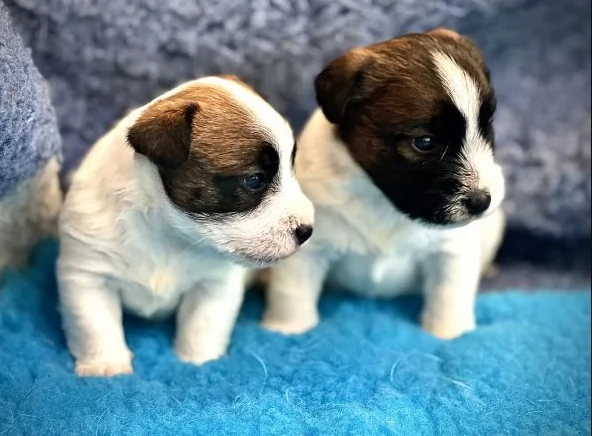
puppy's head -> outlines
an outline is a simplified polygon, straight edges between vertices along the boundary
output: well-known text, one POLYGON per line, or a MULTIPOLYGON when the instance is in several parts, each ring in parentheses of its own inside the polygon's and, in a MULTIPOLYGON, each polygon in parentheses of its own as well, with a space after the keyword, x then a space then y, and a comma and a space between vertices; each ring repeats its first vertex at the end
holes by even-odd
POLYGON ((207 243, 220 252, 232 256, 237 262, 266 264, 291 255, 312 234, 313 216, 312 204, 302 193, 294 175, 293 167, 296 148, 293 134, 289 125, 273 108, 251 89, 235 77, 208 77, 183 85, 162 96, 146 106, 128 132, 127 139, 141 159, 147 158, 157 169, 169 204, 173 206, 169 218, 174 225, 201 242, 207 243))
POLYGON ((489 213, 499 206, 504 196, 504 176, 493 158, 494 134, 492 125, 496 102, 488 71, 480 51, 471 40, 447 29, 438 29, 425 34, 411 34, 367 47, 352 49, 332 62, 317 76, 315 84, 318 102, 326 117, 333 124, 354 158, 397 209, 414 219, 431 224, 461 224, 489 213))

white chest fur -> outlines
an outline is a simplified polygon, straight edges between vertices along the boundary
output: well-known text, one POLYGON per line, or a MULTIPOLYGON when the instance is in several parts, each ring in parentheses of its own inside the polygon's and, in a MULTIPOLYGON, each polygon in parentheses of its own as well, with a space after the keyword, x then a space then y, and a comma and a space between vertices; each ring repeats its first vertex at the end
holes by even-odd
POLYGON ((365 225, 365 218, 351 214, 356 210, 336 208, 331 212, 321 210, 316 219, 318 234, 304 250, 330 252, 334 260, 328 272, 328 283, 330 287, 337 286, 364 296, 375 297, 391 297, 410 292, 419 292, 423 287, 426 270, 433 267, 438 256, 463 257, 470 253, 478 259, 477 265, 480 267, 492 259, 482 249, 482 244, 488 244, 488 234, 481 234, 482 225, 488 223, 476 222, 461 228, 451 229, 425 228, 395 214, 384 214, 382 220, 373 212, 380 211, 380 205, 363 212, 366 217, 370 216, 369 222, 373 222, 374 226, 365 225), (344 215, 339 211, 347 211, 348 215, 344 215))
POLYGON ((142 220, 130 216, 123 224, 126 228, 126 237, 118 248, 117 257, 112 265, 113 269, 109 279, 109 286, 115 288, 120 294, 125 309, 144 317, 156 317, 167 316, 175 310, 183 294, 190 291, 198 291, 207 292, 209 284, 224 280, 226 275, 240 272, 243 268, 220 259, 202 249, 198 250, 164 229, 157 229, 158 223, 151 223, 150 229, 142 220))

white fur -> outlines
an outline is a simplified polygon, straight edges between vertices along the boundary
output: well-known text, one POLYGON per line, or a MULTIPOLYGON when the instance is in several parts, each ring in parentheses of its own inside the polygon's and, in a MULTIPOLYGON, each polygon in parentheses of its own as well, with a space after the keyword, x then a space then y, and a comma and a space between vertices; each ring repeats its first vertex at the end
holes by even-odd
POLYGON ((412 291, 423 290, 426 298, 422 318, 424 328, 439 337, 448 338, 455 337, 475 327, 474 302, 479 280, 484 268, 491 262, 501 238, 504 220, 500 208, 488 216, 460 227, 446 229, 429 226, 411 220, 395 209, 350 156, 345 145, 334 135, 334 129, 318 109, 305 128, 300 139, 296 165, 297 175, 303 190, 315 206, 315 231, 309 243, 293 256, 272 267, 269 276, 268 305, 262 323, 268 328, 286 333, 301 333, 313 327, 318 323, 317 301, 324 281, 362 295, 374 297, 389 297, 412 291))
MULTIPOLYGON (((61 307, 68 346, 76 361, 76 371, 81 376, 112 375, 132 372, 131 355, 125 342, 121 318, 123 309, 147 318, 164 317, 177 312, 176 350, 182 360, 198 364, 221 357, 225 352, 243 296, 247 269, 229 258, 250 263, 254 258, 287 256, 297 249, 291 232, 296 224, 312 224, 313 214, 312 205, 301 192, 290 168, 290 155, 294 141, 291 130, 285 120, 256 94, 229 80, 206 78, 199 82, 224 88, 241 104, 252 110, 261 125, 274 135, 281 156, 280 187, 278 194, 252 212, 222 223, 214 218, 195 222, 170 205, 156 169, 145 157, 138 155, 126 143, 126 132, 147 106, 134 110, 95 144, 74 176, 60 219, 61 250, 58 265, 58 277, 61 307)), ((164 98, 198 82, 191 81, 159 97, 164 98)))
POLYGON ((57 232, 57 223, 59 211, 62 203, 62 196, 59 183, 59 164, 56 158, 52 158, 37 175, 19 185, 15 191, 0 199, 0 271, 7 265, 20 267, 25 265, 31 248, 40 240, 45 237, 55 236, 57 232))
POLYGON ((478 121, 481 100, 477 85, 472 77, 449 55, 437 51, 431 54, 440 77, 449 96, 455 105, 461 112, 467 121, 467 126, 464 143, 462 147, 463 166, 465 170, 464 177, 470 182, 466 184, 468 189, 480 189, 488 192, 491 196, 491 204, 486 214, 490 213, 499 207, 505 195, 505 181, 501 169, 493 158, 492 148, 482 136, 479 130, 478 121))

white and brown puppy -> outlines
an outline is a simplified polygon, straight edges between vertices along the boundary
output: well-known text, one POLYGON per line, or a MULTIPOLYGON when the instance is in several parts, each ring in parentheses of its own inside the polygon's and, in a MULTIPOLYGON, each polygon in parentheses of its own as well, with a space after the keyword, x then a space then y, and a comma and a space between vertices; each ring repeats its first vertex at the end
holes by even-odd
POLYGON ((423 290, 425 298, 422 320, 423 328, 439 337, 453 338, 475 327, 474 304, 481 274, 493 259, 503 234, 504 220, 500 205, 505 194, 504 176, 494 157, 494 139, 492 122, 496 104, 488 72, 481 53, 472 41, 450 30, 439 29, 425 34, 411 34, 367 47, 352 49, 329 64, 316 79, 315 86, 320 109, 311 118, 299 139, 296 172, 303 190, 315 206, 315 234, 303 250, 272 268, 269 276, 268 305, 263 322, 268 328, 287 333, 302 333, 318 324, 317 300, 324 281, 366 296, 389 297, 416 290, 423 290))
POLYGON ((61 250, 58 263, 59 295, 68 347, 76 360, 76 373, 82 376, 107 376, 132 372, 131 355, 125 342, 122 321, 122 309, 147 318, 164 317, 177 311, 176 351, 182 360, 199 364, 219 357, 225 353, 242 298, 248 266, 266 265, 293 254, 312 234, 313 206, 302 193, 293 173, 294 139, 290 126, 267 102, 236 78, 221 75, 187 82, 130 113, 94 145, 73 178, 60 219, 61 250))

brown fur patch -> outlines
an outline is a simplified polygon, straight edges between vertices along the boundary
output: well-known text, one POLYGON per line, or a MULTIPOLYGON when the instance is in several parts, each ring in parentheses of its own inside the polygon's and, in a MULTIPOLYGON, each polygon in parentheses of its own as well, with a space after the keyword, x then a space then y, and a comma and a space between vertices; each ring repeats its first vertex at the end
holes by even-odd
MULTIPOLYGON (((385 143, 385 136, 394 125, 407 130, 410 136, 417 136, 425 133, 420 126, 429 122, 440 109, 439 102, 451 102, 434 68, 431 53, 437 50, 452 54, 456 61, 479 82, 485 93, 490 92, 491 87, 482 68, 483 62, 479 51, 469 40, 448 29, 437 29, 427 34, 413 34, 390 40, 367 47, 352 49, 330 63, 316 79, 315 84, 317 99, 327 118, 338 126, 354 157, 364 165, 372 165, 394 151, 385 143)), ((405 148, 404 157, 415 160, 427 158, 405 148)))
POLYGON ((239 186, 241 177, 266 171, 271 179, 278 168, 273 168, 277 155, 273 146, 275 139, 273 133, 261 125, 253 113, 224 89, 213 85, 198 83, 174 95, 149 105, 128 133, 129 143, 137 152, 146 156, 158 167, 165 189, 171 200, 178 208, 193 213, 240 212, 254 207, 260 202, 262 197, 246 191, 239 186))

